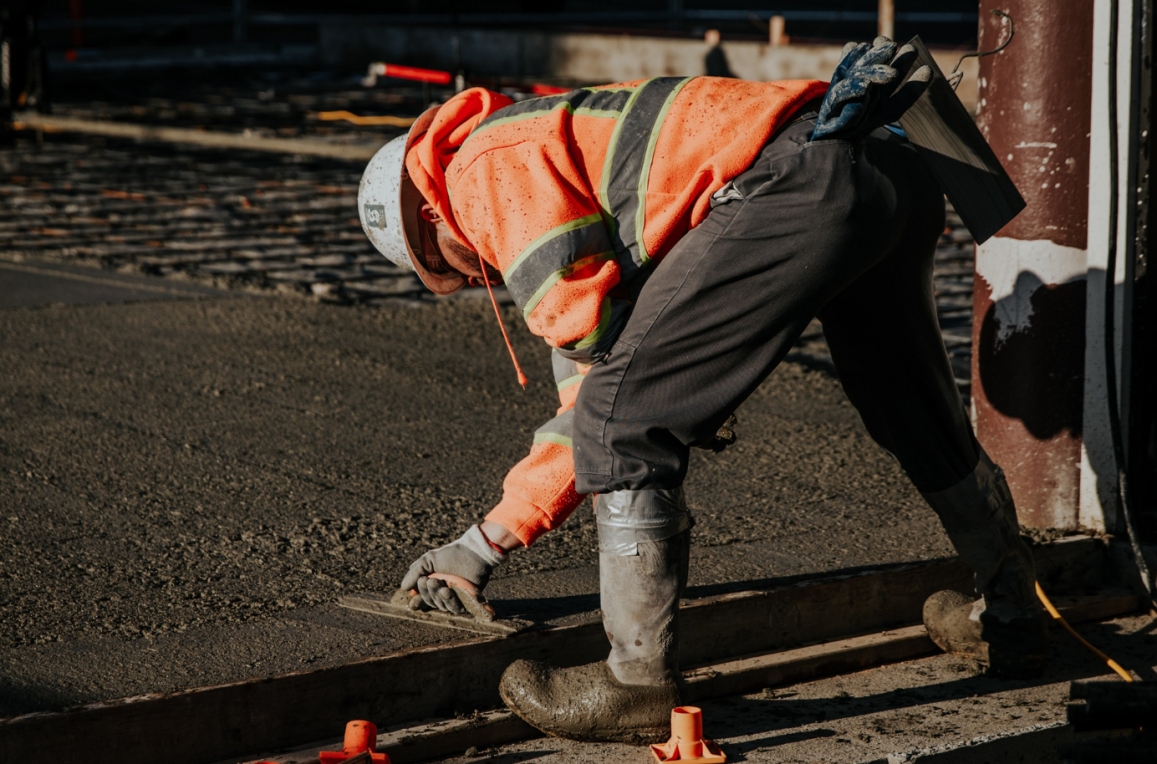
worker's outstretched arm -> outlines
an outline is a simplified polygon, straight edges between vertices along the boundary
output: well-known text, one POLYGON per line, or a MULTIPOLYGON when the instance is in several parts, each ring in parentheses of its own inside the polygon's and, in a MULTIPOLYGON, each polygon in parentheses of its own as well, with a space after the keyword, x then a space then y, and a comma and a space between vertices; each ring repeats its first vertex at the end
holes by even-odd
POLYGON ((467 612, 453 591, 440 580, 429 578, 434 573, 462 576, 480 590, 487 584, 493 571, 507 559, 507 553, 516 548, 530 545, 540 536, 563 523, 586 496, 575 493, 570 424, 580 384, 589 367, 569 360, 557 352, 551 354, 560 403, 557 416, 537 431, 529 455, 512 469, 504 482, 504 497, 480 525, 473 526, 458 540, 424 554, 412 564, 400 587, 418 592, 426 606, 456 613, 467 612))
POLYGON ((586 496, 575 492, 572 440, 573 407, 583 378, 589 367, 566 359, 556 350, 552 355, 555 379, 561 404, 557 416, 536 431, 530 453, 509 472, 504 483, 503 499, 487 516, 486 520, 503 526, 524 545, 528 546, 540 536, 563 523, 586 496))
POLYGON ((608 327, 610 292, 619 282, 619 267, 614 258, 605 224, 582 175, 560 141, 527 141, 471 153, 471 144, 486 138, 484 127, 462 147, 460 157, 446 179, 457 225, 470 247, 499 271, 532 331, 554 347, 555 373, 561 404, 556 417, 536 431, 530 453, 510 471, 505 481, 503 498, 482 523, 453 544, 427 553, 412 566, 403 584, 413 584, 427 606, 460 613, 460 602, 430 574, 447 573, 463 576, 481 588, 505 558, 496 525, 525 546, 563 522, 585 497, 575 492, 572 435, 573 405, 586 367, 566 358, 593 347, 608 327))

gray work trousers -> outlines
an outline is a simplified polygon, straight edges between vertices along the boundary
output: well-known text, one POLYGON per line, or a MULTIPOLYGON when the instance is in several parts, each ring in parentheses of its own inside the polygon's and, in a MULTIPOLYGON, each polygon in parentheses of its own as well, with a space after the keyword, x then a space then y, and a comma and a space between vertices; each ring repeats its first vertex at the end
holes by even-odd
POLYGON ((731 199, 717 204, 702 223, 687 233, 657 266, 642 289, 627 324, 608 355, 585 378, 575 407, 574 450, 577 490, 587 493, 679 487, 684 481, 690 446, 710 441, 719 427, 775 368, 813 318, 819 316, 844 390, 876 441, 895 456, 920 492, 940 491, 959 482, 977 467, 978 447, 955 383, 937 322, 932 277, 934 247, 945 223, 943 195, 911 145, 882 128, 861 141, 808 140, 815 119, 803 119, 785 128, 767 144, 751 168, 733 180, 731 199))

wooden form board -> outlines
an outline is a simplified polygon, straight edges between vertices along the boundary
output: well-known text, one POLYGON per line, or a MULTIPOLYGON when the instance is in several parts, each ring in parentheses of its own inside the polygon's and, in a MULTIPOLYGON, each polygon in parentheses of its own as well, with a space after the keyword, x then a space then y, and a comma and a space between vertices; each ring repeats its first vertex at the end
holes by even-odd
MULTIPOLYGON (((65 712, 33 714, 0 721, 0 761, 48 761, 61 750, 83 750, 88 764, 152 764, 196 764, 328 738, 340 732, 348 719, 362 719, 393 724, 501 707, 496 686, 503 670, 518 657, 543 660, 559 665, 577 665, 605 658, 608 643, 600 623, 524 632, 510 637, 485 637, 407 651, 330 668, 175 693, 98 703, 65 712)), ((714 663, 731 658, 919 623, 924 598, 941 588, 971 589, 969 572, 959 560, 866 570, 852 575, 826 577, 766 591, 722 595, 684 603, 681 658, 684 666, 714 663)), ((1105 555, 1099 540, 1079 538, 1035 549, 1039 577, 1046 588, 1099 583, 1105 555)))
MULTIPOLYGON (((783 651, 740 658, 694 669, 683 674, 687 682, 686 703, 696 703, 711 699, 748 693, 931 655, 939 652, 921 624, 885 632, 858 636, 783 651)), ((409 764, 461 753, 471 747, 483 749, 537 737, 540 733, 509 711, 504 709, 481 713, 465 719, 444 719, 380 733, 377 740, 377 750, 387 753, 394 764, 409 764)), ((1056 597, 1057 604, 1070 624, 1098 620, 1134 611, 1141 605, 1141 599, 1129 591, 1111 590, 1084 597, 1056 597)), ((340 745, 335 739, 278 755, 261 756, 259 760, 287 764, 314 764, 321 750, 337 750, 340 745)))

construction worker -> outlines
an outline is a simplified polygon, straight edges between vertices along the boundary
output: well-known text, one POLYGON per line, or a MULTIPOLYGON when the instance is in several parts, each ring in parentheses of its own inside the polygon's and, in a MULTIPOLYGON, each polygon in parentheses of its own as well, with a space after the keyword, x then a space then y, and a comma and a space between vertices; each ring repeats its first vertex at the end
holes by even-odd
POLYGON ((931 76, 925 66, 910 75, 916 53, 881 37, 872 44, 849 45, 830 85, 820 81, 747 82, 720 78, 665 78, 593 88, 516 103, 495 92, 471 88, 421 116, 408 135, 385 146, 367 167, 358 196, 364 230, 377 248, 393 261, 414 270, 434 293, 449 294, 470 283, 504 283, 532 331, 551 344, 560 402, 559 414, 536 432, 530 453, 507 476, 501 501, 459 540, 421 555, 402 581, 427 607, 462 613, 459 597, 433 574, 457 575, 482 588, 507 555, 560 525, 587 494, 597 494, 601 606, 611 653, 605 662, 564 669, 520 659, 505 671, 499 691, 509 707, 541 731, 567 738, 645 743, 664 739, 682 685, 677 663, 678 601, 686 583, 692 517, 682 490, 690 446, 719 447, 719 428, 779 363, 814 316, 820 318, 844 389, 876 441, 892 453, 941 519, 958 552, 975 569, 980 601, 940 592, 924 608, 931 635, 946 650, 973 656, 998 674, 1031 675, 1041 670, 1047 649, 1045 621, 1034 593, 1034 570, 1003 475, 978 446, 956 388, 936 319, 932 280, 933 249, 944 227, 944 197, 912 146, 890 125, 921 93, 931 76))

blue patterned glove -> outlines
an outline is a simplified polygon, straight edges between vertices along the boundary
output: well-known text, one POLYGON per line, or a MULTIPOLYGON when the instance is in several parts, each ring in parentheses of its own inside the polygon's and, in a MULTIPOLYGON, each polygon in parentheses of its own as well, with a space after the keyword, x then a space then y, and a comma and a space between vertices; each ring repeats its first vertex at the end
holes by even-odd
POLYGON ((876 38, 870 47, 867 43, 848 43, 843 50, 842 58, 834 73, 827 93, 821 105, 811 141, 835 137, 851 140, 862 138, 877 128, 895 121, 923 94, 931 80, 931 71, 928 66, 920 66, 905 83, 905 78, 917 58, 917 52, 910 44, 898 49, 892 40, 882 36, 876 38))

